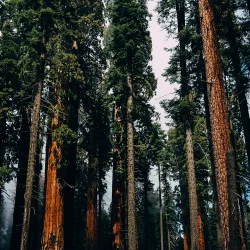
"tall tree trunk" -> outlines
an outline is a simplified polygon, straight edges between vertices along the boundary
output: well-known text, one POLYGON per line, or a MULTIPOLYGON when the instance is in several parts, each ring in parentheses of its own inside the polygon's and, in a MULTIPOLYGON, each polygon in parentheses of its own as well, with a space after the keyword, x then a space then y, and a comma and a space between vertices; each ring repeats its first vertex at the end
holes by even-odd
POLYGON ((199 233, 198 219, 198 209, 197 200, 196 185, 195 168, 194 163, 193 142, 191 128, 186 128, 186 150, 187 158, 188 178, 188 184, 189 198, 190 218, 190 224, 191 244, 191 250, 199 250, 199 235, 200 231, 199 233))
MULTIPOLYGON (((64 188, 64 243, 65 250, 69 250, 73 249, 73 242, 74 222, 73 224, 74 218, 74 206, 75 184, 76 162, 77 162, 76 158, 77 152, 77 141, 75 138, 74 140, 67 149, 65 155, 67 158, 68 165, 65 170, 65 178, 66 184, 64 188)), ((78 98, 75 100, 69 99, 68 124, 69 129, 76 135, 78 130, 78 110, 79 104, 78 98)))
POLYGON ((162 204, 161 189, 161 172, 160 165, 158 165, 158 170, 159 186, 159 197, 160 213, 160 236, 161 246, 161 250, 164 250, 164 246, 163 231, 163 217, 162 204))
MULTIPOLYGON (((215 224, 216 222, 216 232, 218 245, 221 246, 223 245, 222 232, 220 226, 220 217, 218 203, 217 185, 216 181, 215 170, 214 158, 213 147, 211 132, 211 128, 210 115, 208 99, 207 88, 205 84, 204 91, 204 100, 206 119, 206 123, 208 132, 207 133, 209 150, 210 156, 211 171, 211 175, 213 194, 213 203, 214 201, 213 207, 214 213, 216 217, 215 224)), ((200 58, 200 62, 202 70, 202 81, 205 82, 206 80, 205 71, 205 67, 203 58, 201 53, 200 58)))
POLYGON ((205 250, 205 241, 204 232, 202 219, 201 204, 199 201, 199 198, 198 201, 198 219, 199 235, 199 250, 205 250))
POLYGON ((53 95, 55 99, 54 110, 51 116, 51 131, 52 135, 50 138, 51 141, 48 146, 48 163, 46 175, 46 191, 44 215, 43 226, 43 230, 41 244, 41 250, 46 250, 50 249, 57 250, 64 250, 64 199, 63 199, 65 183, 65 166, 62 166, 63 160, 62 149, 62 145, 56 140, 56 136, 57 132, 62 124, 64 113, 59 115, 59 110, 65 110, 63 100, 59 98, 58 87, 56 83, 53 87, 53 95))
POLYGON ((129 93, 127 101, 127 156, 128 178, 128 250, 136 250, 137 248, 137 234, 135 216, 135 189, 134 166, 134 137, 133 120, 132 116, 133 104, 133 87, 132 83, 131 68, 130 70, 128 65, 127 76, 127 83, 129 91, 129 93))
MULTIPOLYGON (((190 123, 190 119, 187 115, 184 119, 185 119, 185 127, 186 149, 187 162, 188 182, 189 199, 190 217, 190 237, 191 241, 190 250, 199 250, 199 238, 198 215, 197 198, 196 183, 195 170, 194 159, 193 144, 192 133, 190 123)), ((180 54, 180 58, 181 84, 181 98, 185 99, 189 101, 189 91, 187 75, 185 39, 181 33, 185 27, 185 0, 180 1, 176 1, 176 6, 178 29, 179 36, 180 54)))
POLYGON ((237 192, 236 182, 235 167, 235 157, 233 152, 229 152, 228 154, 227 152, 227 167, 228 187, 228 198, 229 204, 233 204, 229 207, 229 213, 231 216, 231 220, 229 220, 230 239, 229 244, 229 248, 230 250, 241 249, 240 229, 239 226, 240 221, 239 220, 239 210, 237 192), (231 232, 238 232, 238 234, 234 234, 231 232))
POLYGON ((234 12, 228 0, 223 0, 220 5, 222 11, 221 15, 223 18, 226 29, 226 35, 229 42, 230 48, 230 55, 232 62, 233 72, 233 76, 236 82, 237 95, 240 109, 241 121, 243 128, 245 140, 248 159, 248 165, 250 170, 250 122, 246 92, 246 88, 248 83, 248 79, 244 75, 242 71, 242 64, 239 53, 239 47, 236 39, 239 37, 235 28, 234 21, 235 19, 234 12))
POLYGON ((30 221, 31 205, 33 190, 33 184, 35 169, 36 150, 37 146, 37 140, 39 125, 40 110, 41 104, 42 86, 42 82, 38 82, 37 85, 37 90, 34 102, 34 105, 32 115, 31 131, 29 152, 28 161, 27 176, 25 193, 24 200, 24 212, 22 228, 21 243, 20 250, 27 250, 28 246, 29 233, 30 221))
POLYGON ((21 111, 21 125, 20 138, 18 143, 19 148, 18 159, 18 165, 16 191, 15 204, 14 208, 13 221, 11 238, 10 245, 10 250, 20 250, 21 236, 22 230, 22 226, 24 210, 24 198, 26 183, 27 173, 28 159, 30 139, 30 116, 26 108, 22 106, 21 111))
MULTIPOLYGON (((203 43, 203 48, 205 59, 208 95, 210 114, 211 128, 216 176, 217 189, 218 195, 218 201, 220 213, 220 227, 222 232, 223 244, 223 249, 225 250, 229 249, 229 217, 228 190, 227 169, 226 154, 232 151, 232 146, 230 140, 230 133, 228 121, 228 117, 225 94, 221 62, 216 31, 214 20, 214 15, 211 3, 209 0, 199 0, 199 9, 201 18, 201 22, 203 43)), ((233 233, 237 234, 240 232, 235 232, 233 233)))
POLYGON ((119 249, 124 250, 126 249, 125 238, 125 204, 124 200, 125 184, 124 172, 121 154, 121 148, 120 148, 123 138, 122 116, 120 106, 119 108, 116 102, 114 109, 114 120, 117 125, 117 131, 114 136, 114 147, 113 166, 113 170, 112 193, 112 250, 116 250, 119 249))
POLYGON ((181 198, 181 214, 183 229, 183 241, 184 245, 183 249, 186 250, 190 250, 190 232, 189 227, 190 229, 189 222, 188 205, 188 198, 187 188, 188 190, 187 184, 184 179, 182 175, 181 169, 180 168, 179 173, 180 186, 181 198))
POLYGON ((30 221, 31 221, 29 230, 28 249, 29 250, 33 250, 38 249, 38 215, 39 217, 38 210, 39 190, 39 176, 41 168, 41 163, 40 150, 42 149, 38 149, 37 152, 36 157, 35 170, 34 177, 33 192, 31 204, 32 210, 31 209, 30 221))
POLYGON ((90 150, 89 157, 88 179, 87 203, 87 230, 86 235, 87 249, 92 250, 97 250, 97 174, 98 160, 93 150, 90 150))

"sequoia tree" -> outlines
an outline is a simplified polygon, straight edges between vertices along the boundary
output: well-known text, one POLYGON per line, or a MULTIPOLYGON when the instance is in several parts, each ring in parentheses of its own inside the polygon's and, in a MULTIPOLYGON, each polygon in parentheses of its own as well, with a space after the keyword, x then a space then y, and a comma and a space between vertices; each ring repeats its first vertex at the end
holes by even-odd
POLYGON ((152 94, 152 90, 154 89, 155 82, 151 76, 152 74, 152 69, 148 65, 151 58, 151 41, 148 30, 148 23, 147 19, 149 14, 147 10, 146 1, 122 0, 118 1, 114 1, 111 5, 110 18, 111 16, 111 41, 109 45, 109 49, 112 55, 111 63, 113 64, 112 72, 117 72, 121 81, 122 87, 125 91, 121 105, 126 107, 126 132, 127 166, 127 173, 128 183, 127 187, 128 213, 128 249, 133 250, 137 249, 137 237, 135 215, 135 187, 134 164, 134 123, 135 119, 134 115, 137 105, 140 106, 140 102, 145 103, 152 94))
MULTIPOLYGON (((218 242, 221 249, 229 249, 236 246, 232 243, 230 243, 230 239, 233 239, 233 235, 239 235, 239 231, 229 232, 229 220, 230 216, 229 211, 228 194, 227 160, 227 156, 232 153, 232 147, 230 139, 230 134, 224 84, 220 55, 214 18, 213 6, 210 0, 199 0, 199 6, 203 43, 203 49, 204 53, 207 83, 208 100, 209 104, 211 126, 211 130, 213 145, 214 160, 218 197, 218 201, 220 216, 220 228, 222 237, 221 242, 218 242)), ((239 209, 237 207, 233 209, 239 209)), ((232 167, 233 164, 229 166, 232 167)))

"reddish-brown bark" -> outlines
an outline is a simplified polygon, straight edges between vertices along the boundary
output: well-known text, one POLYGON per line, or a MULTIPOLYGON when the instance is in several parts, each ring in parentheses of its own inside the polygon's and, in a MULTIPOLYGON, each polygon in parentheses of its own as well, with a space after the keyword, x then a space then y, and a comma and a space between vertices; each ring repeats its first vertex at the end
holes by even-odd
POLYGON ((65 170, 63 166, 61 166, 62 162, 62 146, 56 140, 56 132, 59 128, 62 122, 62 118, 59 114, 59 111, 62 107, 62 99, 58 97, 57 88, 54 84, 53 90, 55 105, 55 110, 52 115, 51 122, 51 130, 52 134, 51 141, 48 147, 48 164, 46 174, 46 193, 44 213, 43 231, 42 236, 41 246, 41 250, 47 250, 51 249, 56 250, 64 250, 64 203, 63 190, 65 183, 65 170))
POLYGON ((120 144, 122 143, 123 131, 121 122, 122 118, 121 112, 121 108, 115 104, 114 113, 114 119, 117 125, 118 129, 114 136, 114 143, 113 170, 112 193, 112 249, 115 250, 119 247, 120 250, 125 250, 125 213, 124 194, 125 188, 124 171, 122 165, 121 153, 120 148, 120 144))
POLYGON ((125 213, 124 194, 125 188, 124 171, 122 165, 120 146, 122 142, 123 133, 122 122, 121 124, 122 118, 121 109, 116 102, 114 109, 114 120, 117 126, 117 131, 114 136, 114 147, 113 166, 113 170, 112 193, 112 249, 115 250, 119 247, 120 250, 125 250, 125 234, 124 236, 125 228, 125 213))
POLYGON ((98 163, 97 158, 95 158, 91 151, 89 157, 88 182, 87 201, 87 228, 86 235, 87 249, 92 250, 96 250, 97 248, 97 169, 98 163))
POLYGON ((230 140, 230 134, 226 102, 224 85, 221 62, 216 31, 214 19, 213 7, 210 0, 199 0, 199 8, 201 21, 203 44, 203 48, 205 59, 205 64, 207 81, 208 97, 210 114, 211 128, 213 147, 216 179, 218 198, 218 202, 220 214, 220 227, 222 239, 222 242, 218 242, 219 246, 225 250, 229 248, 229 217, 228 194, 227 166, 226 157, 227 153, 232 152, 232 146, 230 140))
POLYGON ((205 250, 205 241, 204 234, 203 225, 201 211, 200 203, 198 201, 198 219, 199 235, 199 250, 205 250))
MULTIPOLYGON (((64 250, 64 227, 63 220, 64 212, 63 208, 64 204, 63 199, 63 194, 62 187, 60 179, 63 177, 59 175, 60 170, 58 167, 58 163, 62 158, 61 150, 56 141, 51 140, 53 141, 49 149, 48 165, 47 174, 46 198, 45 205, 45 209, 43 230, 41 248, 41 250, 47 250, 51 249, 56 250, 64 250)), ((54 117, 52 120, 52 128, 56 127, 58 123, 57 119, 54 117)))

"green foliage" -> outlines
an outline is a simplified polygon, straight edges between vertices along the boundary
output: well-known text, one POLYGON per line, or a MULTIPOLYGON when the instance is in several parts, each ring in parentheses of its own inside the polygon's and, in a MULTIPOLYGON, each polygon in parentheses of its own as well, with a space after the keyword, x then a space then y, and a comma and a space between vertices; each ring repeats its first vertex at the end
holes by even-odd
POLYGON ((63 124, 57 129, 56 130, 54 135, 53 133, 53 137, 52 139, 56 141, 59 147, 64 148, 70 147, 73 143, 74 144, 77 138, 77 137, 76 133, 71 130, 67 125, 63 124))
POLYGON ((109 7, 109 14, 111 21, 108 37, 108 41, 106 41, 106 51, 110 54, 112 59, 110 71, 108 76, 110 82, 114 83, 110 86, 114 88, 114 94, 123 95, 127 93, 126 75, 128 68, 131 68, 132 77, 135 100, 146 101, 152 96, 156 87, 156 83, 152 71, 152 67, 148 65, 148 64, 151 59, 151 51, 152 45, 150 35, 148 29, 148 20, 149 14, 146 7, 142 2, 124 0, 120 1, 114 1, 109 7), (119 86, 120 84, 125 86, 119 86))

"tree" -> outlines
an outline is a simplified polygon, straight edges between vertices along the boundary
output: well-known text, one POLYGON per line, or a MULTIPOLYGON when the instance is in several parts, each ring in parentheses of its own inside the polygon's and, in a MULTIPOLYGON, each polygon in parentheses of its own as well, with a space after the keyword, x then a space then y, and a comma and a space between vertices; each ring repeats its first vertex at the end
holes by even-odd
POLYGON ((124 138, 123 132, 124 132, 122 120, 124 119, 121 107, 116 103, 114 107, 114 138, 113 161, 113 169, 112 192, 112 208, 111 212, 112 222, 112 249, 114 250, 118 248, 118 247, 123 250, 126 250, 125 231, 125 182, 124 165, 124 161, 122 161, 122 149, 122 145, 124 138))
MULTIPOLYGON (((204 239, 204 237, 199 238, 198 215, 198 206, 196 184, 195 168, 192 129, 194 117, 193 115, 194 111, 193 109, 194 107, 194 94, 191 90, 191 78, 188 71, 187 66, 187 54, 186 50, 187 42, 189 38, 189 31, 186 27, 185 13, 185 9, 186 1, 175 1, 176 14, 177 18, 178 36, 179 44, 177 52, 177 58, 178 67, 177 72, 180 74, 179 81, 181 85, 180 88, 180 99, 175 103, 171 103, 177 107, 171 109, 177 114, 172 114, 173 120, 174 118, 176 124, 182 124, 185 135, 186 146, 187 168, 188 185, 189 197, 190 219, 190 228, 191 244, 190 249, 203 249, 205 244, 201 239, 204 239)), ((172 6, 171 3, 169 4, 163 1, 158 5, 158 10, 162 17, 166 19, 165 14, 165 5, 169 10, 172 6)))
POLYGON ((228 121, 228 116, 226 102, 224 85, 221 62, 214 19, 214 15, 211 3, 210 1, 199 0, 199 8, 201 20, 201 24, 203 43, 203 48, 205 59, 206 74, 207 80, 208 98, 210 111, 211 129, 213 145, 214 158, 216 175, 216 179, 218 195, 218 200, 220 215, 220 227, 222 234, 221 242, 218 242, 221 249, 229 249, 230 245, 237 248, 234 243, 230 243, 230 235, 233 234, 239 235, 239 231, 229 232, 229 216, 228 191, 227 168, 227 163, 226 159, 228 154, 232 153, 232 147, 230 139, 230 133, 228 121))
POLYGON ((138 2, 134 1, 123 0, 113 2, 110 13, 112 29, 111 34, 111 41, 109 45, 109 49, 112 54, 112 62, 114 66, 112 70, 117 72, 122 80, 122 87, 125 91, 121 105, 126 106, 126 137, 127 159, 128 197, 128 249, 132 250, 137 249, 137 234, 135 218, 135 188, 134 165, 134 122, 135 120, 134 113, 138 104, 134 101, 141 102, 146 102, 151 95, 155 83, 152 76, 151 69, 148 65, 151 55, 151 41, 148 30, 147 32, 148 22, 147 20, 148 14, 145 1, 138 2))

